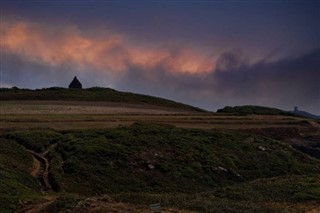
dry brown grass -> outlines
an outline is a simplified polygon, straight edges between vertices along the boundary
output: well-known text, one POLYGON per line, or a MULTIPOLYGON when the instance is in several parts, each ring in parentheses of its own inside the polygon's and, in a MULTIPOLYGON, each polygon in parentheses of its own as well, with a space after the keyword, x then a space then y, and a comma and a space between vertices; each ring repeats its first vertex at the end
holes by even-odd
POLYGON ((162 107, 146 104, 129 104, 125 103, 103 102, 74 101, 2 101, 0 105, 0 110, 1 114, 120 114, 141 114, 139 113, 148 114, 164 114, 181 113, 186 112, 182 110, 162 107))
POLYGON ((139 105, 118 103, 96 102, 84 102, 48 101, 3 101, 0 105, 0 130, 48 128, 58 130, 93 128, 102 128, 117 127, 120 125, 129 125, 135 122, 167 124, 173 125, 179 127, 190 128, 213 129, 246 129, 276 127, 289 127, 302 128, 309 127, 315 122, 310 122, 308 119, 288 116, 255 115, 241 116, 233 116, 221 114, 180 111, 173 109, 164 108, 148 105, 139 105))

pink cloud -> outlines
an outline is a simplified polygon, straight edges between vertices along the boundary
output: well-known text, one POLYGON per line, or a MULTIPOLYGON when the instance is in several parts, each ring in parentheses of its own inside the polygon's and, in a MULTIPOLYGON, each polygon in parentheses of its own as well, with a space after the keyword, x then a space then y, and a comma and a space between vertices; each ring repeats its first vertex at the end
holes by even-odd
POLYGON ((188 47, 162 48, 148 47, 129 41, 128 36, 109 31, 100 33, 104 36, 89 35, 74 26, 51 27, 25 21, 3 21, 1 31, 1 47, 3 51, 9 52, 25 58, 28 60, 47 64, 53 66, 58 66, 64 63, 72 63, 80 69, 90 66, 102 71, 109 72, 127 72, 130 66, 134 66, 146 71, 161 67, 172 73, 206 73, 214 70, 214 58, 208 56, 193 48, 188 47))

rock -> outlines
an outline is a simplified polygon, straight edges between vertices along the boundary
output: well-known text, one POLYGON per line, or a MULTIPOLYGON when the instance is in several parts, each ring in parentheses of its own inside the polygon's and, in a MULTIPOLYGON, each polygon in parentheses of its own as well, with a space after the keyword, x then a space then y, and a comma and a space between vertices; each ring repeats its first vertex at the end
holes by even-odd
POLYGON ((219 173, 222 172, 228 172, 228 170, 223 167, 219 166, 217 167, 216 167, 213 169, 219 173))
POLYGON ((261 151, 266 151, 266 148, 262 146, 258 146, 258 149, 261 151))
POLYGON ((222 171, 227 172, 228 170, 220 166, 218 166, 218 169, 222 171))
POLYGON ((241 177, 241 175, 237 173, 234 174, 238 177, 241 177))
POLYGON ((148 168, 152 170, 156 167, 155 166, 151 164, 148 164, 148 168))

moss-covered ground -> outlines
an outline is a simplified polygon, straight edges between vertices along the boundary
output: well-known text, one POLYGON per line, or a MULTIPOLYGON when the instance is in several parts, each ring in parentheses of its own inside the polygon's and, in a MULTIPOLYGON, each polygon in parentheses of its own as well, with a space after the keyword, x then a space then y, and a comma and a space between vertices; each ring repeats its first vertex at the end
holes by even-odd
POLYGON ((53 194, 59 197, 51 205, 50 209, 76 211, 76 204, 87 197, 109 195, 115 201, 147 206, 152 203, 161 203, 163 207, 184 209, 202 212, 290 212, 296 209, 302 211, 309 206, 316 206, 320 201, 319 160, 297 151, 287 144, 265 137, 241 133, 177 128, 173 126, 153 124, 136 123, 130 126, 102 129, 54 131, 50 130, 37 130, 4 132, 0 136, 0 199, 2 212, 8 212, 19 207, 21 201, 42 199, 39 185, 30 174, 33 161, 31 156, 25 148, 41 153, 55 143, 54 148, 47 154, 50 162, 50 182, 53 187, 53 194))

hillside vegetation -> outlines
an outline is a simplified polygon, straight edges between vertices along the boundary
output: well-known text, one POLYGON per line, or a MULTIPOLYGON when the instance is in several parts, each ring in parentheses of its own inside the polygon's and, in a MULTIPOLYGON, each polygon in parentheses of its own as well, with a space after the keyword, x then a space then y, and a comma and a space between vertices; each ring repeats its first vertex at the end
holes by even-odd
POLYGON ((204 110, 184 104, 173 101, 166 99, 145 95, 132 93, 128 92, 123 92, 117 91, 113 89, 96 87, 85 89, 70 89, 54 87, 53 88, 37 89, 35 90, 14 88, 10 89, 6 88, 0 88, 1 98, 2 101, 15 100, 40 100, 81 101, 108 102, 132 103, 134 104, 151 105, 185 110, 190 111, 204 111, 204 110))
MULTIPOLYGON (((1 151, 1 166, 11 174, 0 176, 3 189, 10 188, 1 194, 2 199, 7 197, 28 194, 32 196, 39 190, 32 179, 27 173, 32 161, 22 147, 42 152, 55 143, 55 148, 48 153, 48 158, 50 162, 50 182, 54 190, 58 193, 69 194, 67 199, 62 197, 50 205, 53 209, 60 205, 60 209, 76 209, 76 203, 88 196, 101 196, 107 194, 117 201, 132 203, 147 206, 152 203, 160 203, 165 207, 173 207, 204 212, 224 212, 228 211, 247 212, 266 212, 283 210, 283 206, 270 206, 269 203, 287 203, 306 202, 312 205, 320 200, 320 184, 318 180, 319 161, 294 150, 290 146, 274 140, 259 136, 230 132, 219 132, 178 128, 166 125, 136 123, 128 127, 120 127, 113 129, 103 129, 56 131, 41 130, 9 132, 1 134, 0 141, 7 150, 1 151), (10 172, 11 167, 4 159, 12 159, 16 164, 17 168, 10 172), (11 189, 15 185, 21 184, 24 186, 11 189), (21 153, 18 157, 15 153, 21 153)), ((18 203, 13 199, 10 208, 18 203)))
POLYGON ((11 209, 14 209, 19 201, 19 200, 28 198, 29 199, 40 194, 40 188, 36 180, 29 174, 32 168, 33 160, 30 154, 24 148, 14 141, 9 139, 1 138, 0 141, 0 212, 7 212, 11 209))
POLYGON ((247 105, 245 106, 235 106, 233 107, 227 106, 222 109, 217 110, 218 113, 231 113, 237 115, 247 115, 251 114, 262 115, 280 115, 295 116, 293 115, 295 114, 288 112, 275 108, 266 107, 262 106, 257 106, 247 105))

